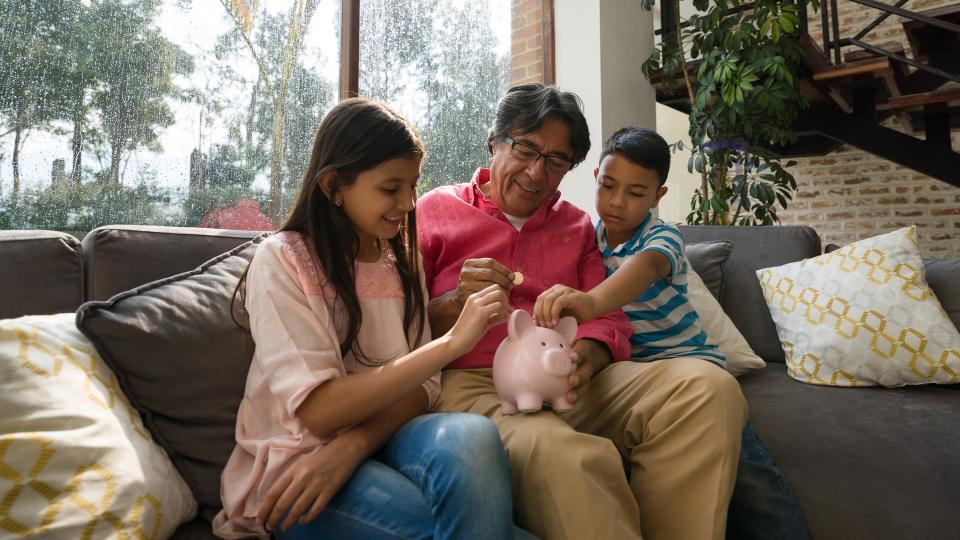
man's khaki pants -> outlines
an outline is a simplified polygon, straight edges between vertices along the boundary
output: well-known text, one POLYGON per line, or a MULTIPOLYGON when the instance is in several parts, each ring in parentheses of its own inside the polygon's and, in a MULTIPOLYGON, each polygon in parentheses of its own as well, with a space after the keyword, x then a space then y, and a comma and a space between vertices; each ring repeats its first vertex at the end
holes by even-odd
POLYGON ((492 419, 498 427, 509 457, 515 508, 520 526, 545 539, 634 539, 669 540, 723 539, 725 530, 726 514, 736 475, 742 429, 746 421, 747 407, 737 381, 724 370, 699 358, 678 358, 647 363, 617 362, 596 373, 572 410, 558 414, 550 411, 506 416, 499 413, 499 399, 494 388, 490 369, 448 370, 442 374, 442 391, 433 411, 479 413, 492 419), (630 467, 628 483, 624 462, 630 467))

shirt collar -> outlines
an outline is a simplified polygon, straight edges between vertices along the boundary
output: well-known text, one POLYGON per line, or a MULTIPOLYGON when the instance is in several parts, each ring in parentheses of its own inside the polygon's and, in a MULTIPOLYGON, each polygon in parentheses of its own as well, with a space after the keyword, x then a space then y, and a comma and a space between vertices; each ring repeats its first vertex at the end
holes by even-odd
POLYGON ((652 212, 649 212, 644 219, 634 232, 630 239, 617 246, 609 246, 606 240, 606 227, 602 219, 598 219, 596 226, 598 244, 602 250, 602 255, 606 257, 623 252, 631 253, 635 252, 637 246, 642 240, 645 231, 652 218, 652 212))
MULTIPOLYGON (((485 196, 480 189, 480 185, 490 182, 490 170, 486 168, 478 168, 474 173, 467 196, 470 204, 505 222, 509 223, 503 211, 492 201, 485 196)), ((543 203, 530 217, 525 224, 525 228, 537 227, 547 220, 551 211, 561 197, 558 189, 554 194, 543 203)))

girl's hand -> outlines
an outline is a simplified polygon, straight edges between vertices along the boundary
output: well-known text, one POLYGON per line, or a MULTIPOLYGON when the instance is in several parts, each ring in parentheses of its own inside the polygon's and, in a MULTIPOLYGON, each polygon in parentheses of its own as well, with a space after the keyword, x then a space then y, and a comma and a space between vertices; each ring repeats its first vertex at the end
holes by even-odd
POLYGON ((323 446, 317 448, 309 454, 299 459, 282 474, 266 494, 260 506, 256 520, 261 524, 265 524, 272 531, 280 526, 284 531, 296 522, 307 523, 316 519, 332 498, 352 475, 357 466, 362 462, 359 452, 352 451, 337 442, 344 438, 338 438, 323 446))
POLYGON ((470 295, 467 299, 457 321, 447 334, 451 339, 451 344, 457 356, 464 354, 472 349, 490 327, 506 321, 509 314, 508 299, 502 288, 495 284, 470 295))
POLYGON ((589 294, 561 284, 556 284, 539 295, 535 303, 533 313, 534 320, 540 325, 552 327, 557 324, 561 315, 573 315, 579 323, 595 318, 595 298, 589 294))

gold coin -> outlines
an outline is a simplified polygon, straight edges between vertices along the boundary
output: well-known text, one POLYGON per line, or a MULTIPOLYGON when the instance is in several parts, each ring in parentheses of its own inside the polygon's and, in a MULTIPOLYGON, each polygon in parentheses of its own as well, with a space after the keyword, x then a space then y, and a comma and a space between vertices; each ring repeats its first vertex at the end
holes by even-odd
POLYGON ((522 273, 518 272, 514 272, 514 274, 513 281, 514 285, 519 285, 523 283, 524 279, 524 277, 522 273))

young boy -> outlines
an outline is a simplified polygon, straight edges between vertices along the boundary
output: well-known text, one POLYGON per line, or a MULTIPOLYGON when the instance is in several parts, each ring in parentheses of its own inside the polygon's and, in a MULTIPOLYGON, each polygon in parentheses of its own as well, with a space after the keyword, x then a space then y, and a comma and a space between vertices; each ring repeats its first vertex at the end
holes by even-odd
MULTIPOLYGON (((580 321, 585 321, 621 307, 633 325, 631 360, 650 361, 693 356, 723 367, 725 358, 701 327, 697 313, 687 300, 687 265, 682 234, 677 228, 654 217, 651 211, 667 192, 666 181, 670 163, 669 146, 656 132, 642 128, 624 128, 613 134, 606 142, 594 174, 597 181, 597 239, 607 271, 607 279, 589 291, 581 291, 559 284, 542 293, 534 305, 534 318, 543 326, 554 326, 562 315, 572 315, 580 321)), ((730 506, 727 533, 729 539, 771 538, 803 540, 811 538, 795 500, 765 446, 757 437, 748 421, 744 430, 737 479, 730 506)))
POLYGON ((534 308, 534 319, 547 326, 554 326, 563 312, 584 321, 621 307, 633 324, 632 360, 647 361, 688 356, 701 358, 722 366, 725 359, 701 327, 697 313, 687 301, 687 265, 684 255, 684 239, 677 228, 654 217, 651 211, 668 191, 665 185, 670 163, 670 151, 662 137, 650 130, 639 128, 624 128, 613 134, 606 143, 601 155, 599 167, 594 172, 597 183, 596 205, 600 218, 597 224, 597 238, 607 270, 607 279, 587 293, 559 284, 539 295, 534 308))

